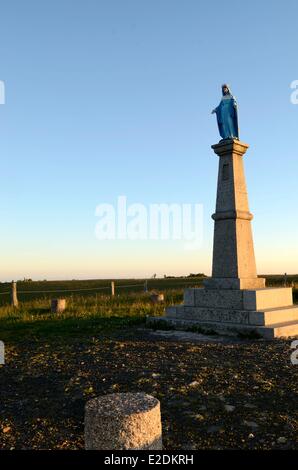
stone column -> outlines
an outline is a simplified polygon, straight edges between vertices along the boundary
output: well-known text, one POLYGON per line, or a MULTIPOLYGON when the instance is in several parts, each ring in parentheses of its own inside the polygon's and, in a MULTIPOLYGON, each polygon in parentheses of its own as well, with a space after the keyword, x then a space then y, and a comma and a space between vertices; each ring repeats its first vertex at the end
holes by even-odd
POLYGON ((248 198, 243 163, 243 156, 249 146, 241 141, 234 139, 229 139, 212 146, 213 150, 219 157, 219 165, 217 189, 216 212, 212 216, 215 222, 214 233, 212 278, 205 280, 204 284, 207 289, 253 289, 265 287, 265 279, 257 277, 255 258, 251 225, 252 215, 249 210, 248 198))

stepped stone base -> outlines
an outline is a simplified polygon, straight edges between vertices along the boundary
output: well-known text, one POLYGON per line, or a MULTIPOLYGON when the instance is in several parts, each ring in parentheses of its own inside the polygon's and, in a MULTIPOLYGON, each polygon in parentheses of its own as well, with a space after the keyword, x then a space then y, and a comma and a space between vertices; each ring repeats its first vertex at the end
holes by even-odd
POLYGON ((193 288, 184 290, 184 304, 166 308, 165 317, 152 317, 147 321, 151 322, 163 320, 176 327, 182 329, 198 326, 207 332, 211 331, 221 334, 248 334, 255 333, 260 336, 269 339, 280 337, 287 337, 298 336, 298 306, 293 305, 292 288, 270 288, 243 290, 238 290, 193 288))
POLYGON ((254 278, 208 278, 203 281, 203 284, 206 289, 254 289, 265 288, 265 284, 266 280, 265 278, 260 278, 256 277, 254 278))

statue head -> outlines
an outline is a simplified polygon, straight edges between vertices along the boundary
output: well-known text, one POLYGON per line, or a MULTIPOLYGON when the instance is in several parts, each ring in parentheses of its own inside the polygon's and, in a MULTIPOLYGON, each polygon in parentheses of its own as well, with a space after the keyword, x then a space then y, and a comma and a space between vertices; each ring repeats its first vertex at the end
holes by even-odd
POLYGON ((222 94, 225 95, 230 95, 231 93, 230 88, 228 84, 223 84, 222 87, 222 94))

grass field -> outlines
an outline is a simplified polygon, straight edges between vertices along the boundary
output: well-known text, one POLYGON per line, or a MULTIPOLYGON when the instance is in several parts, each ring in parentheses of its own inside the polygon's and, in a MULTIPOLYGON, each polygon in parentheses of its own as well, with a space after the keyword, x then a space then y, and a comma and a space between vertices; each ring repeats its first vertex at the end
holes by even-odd
MULTIPOLYGON (((21 301, 28 302, 29 300, 42 299, 49 299, 55 297, 64 297, 79 296, 81 297, 96 296, 96 294, 105 294, 109 295, 111 292, 111 278, 104 280, 83 280, 53 281, 39 281, 27 282, 21 281, 17 282, 18 298, 21 301)), ((148 290, 165 290, 189 287, 201 286, 203 277, 183 278, 153 279, 147 280, 148 290)), ((144 290, 145 279, 120 279, 115 281, 115 293, 119 294, 135 292, 136 293, 142 293, 144 290)), ((11 283, 0 283, 0 305, 8 305, 10 297, 11 283)))
MULTIPOLYGON (((55 281, 17 281, 18 293, 18 297, 20 301, 25 301, 42 298, 50 298, 53 296, 59 296, 68 297, 72 295, 88 296, 103 293, 111 293, 111 283, 112 279, 101 279, 97 280, 93 279, 91 280, 77 280, 55 281)), ((148 290, 163 290, 191 287, 202 287, 203 277, 181 277, 179 278, 167 278, 151 279, 147 280, 148 290)), ((115 282, 117 294, 132 292, 142 292, 144 288, 145 279, 116 279, 115 282)), ((0 306, 9 303, 9 299, 11 286, 11 282, 0 283, 0 306), (4 295, 1 293, 8 293, 4 295)), ((284 275, 265 275, 268 287, 284 286, 284 275)), ((286 284, 290 285, 293 283, 298 286, 298 275, 288 275, 286 284)))
POLYGON ((2 340, 15 343, 24 338, 55 337, 60 334, 64 337, 101 333, 102 329, 107 330, 118 328, 129 325, 143 323, 147 315, 154 316, 162 315, 165 305, 182 302, 183 292, 181 288, 180 290, 168 290, 165 296, 165 304, 153 305, 148 294, 142 293, 130 293, 117 295, 113 298, 109 295, 75 296, 67 298, 67 309, 62 313, 54 315, 50 312, 50 299, 38 299, 20 303, 19 309, 15 309, 10 306, 0 306, 0 335, 2 340))
MULTIPOLYGON (((179 341, 175 338, 159 337, 145 326, 146 315, 162 315, 164 306, 181 302, 183 297, 183 287, 201 285, 201 278, 195 279, 182 279, 150 280, 147 288, 165 292, 165 305, 151 304, 149 294, 143 292, 143 280, 122 280, 116 282, 116 295, 112 298, 108 290, 79 291, 74 290, 109 287, 109 281, 73 281, 19 283, 18 290, 30 293, 18 295, 21 301, 18 310, 4 302, 0 308, 0 338, 5 344, 5 365, 0 366, 0 449, 83 449, 83 414, 86 401, 98 395, 115 392, 144 391, 155 396, 161 401, 164 444, 166 449, 202 448, 245 448, 258 449, 281 448, 297 449, 298 423, 297 401, 298 395, 298 370, 290 362, 290 343, 286 341, 235 340, 226 342, 211 337, 205 341, 179 341), (63 314, 50 314, 50 300, 55 289, 71 289, 67 296, 67 309, 63 314), (137 284, 141 287, 119 287, 137 284), (52 291, 40 295, 39 290, 52 291)), ((1 293, 9 287, 1 284, 1 293)))

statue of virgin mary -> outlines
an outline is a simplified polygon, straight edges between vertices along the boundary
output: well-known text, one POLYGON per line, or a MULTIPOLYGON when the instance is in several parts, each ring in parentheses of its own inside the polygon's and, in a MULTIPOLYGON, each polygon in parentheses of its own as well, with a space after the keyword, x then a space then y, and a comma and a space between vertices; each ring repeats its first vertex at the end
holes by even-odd
POLYGON ((222 87, 222 98, 220 104, 211 113, 216 113, 219 132, 222 139, 239 139, 238 118, 237 107, 237 103, 235 99, 230 90, 229 85, 225 84, 222 87))

